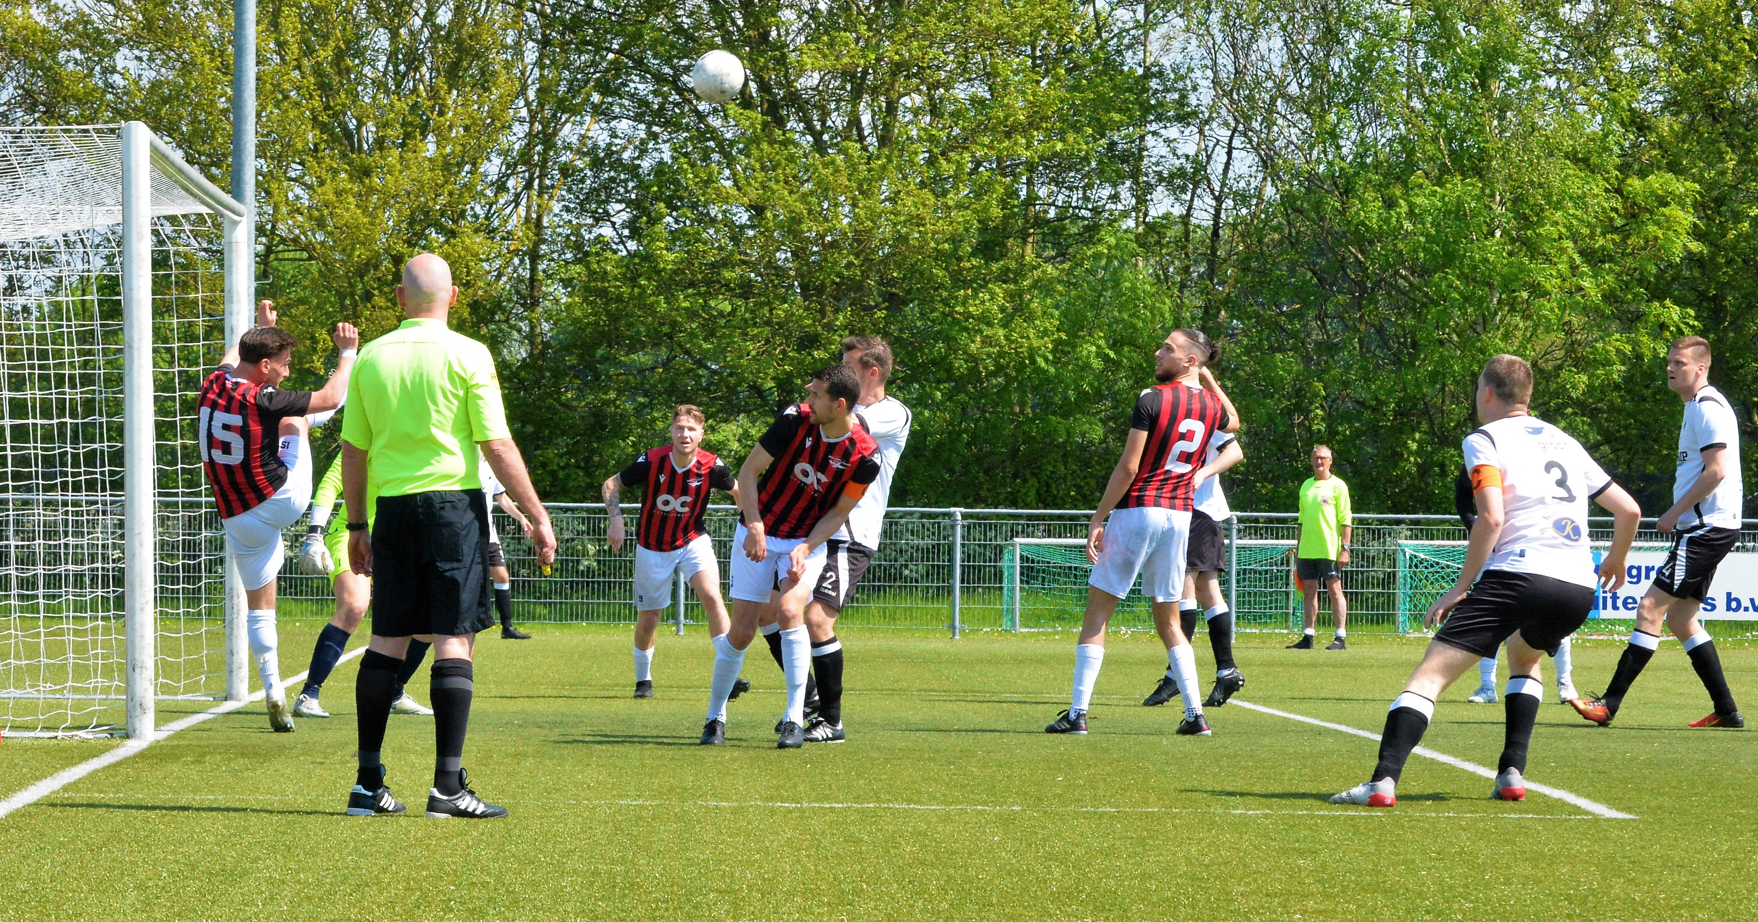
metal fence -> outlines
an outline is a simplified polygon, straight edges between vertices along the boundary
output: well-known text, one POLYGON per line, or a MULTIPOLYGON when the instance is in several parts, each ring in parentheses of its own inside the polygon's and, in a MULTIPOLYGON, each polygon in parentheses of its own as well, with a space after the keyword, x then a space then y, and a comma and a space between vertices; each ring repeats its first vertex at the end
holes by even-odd
MULTIPOLYGON (((1017 538, 1084 538, 1090 510, 894 508, 887 515, 880 547, 842 621, 850 626, 964 630, 1013 630, 1006 611, 1006 562, 1017 538)), ((549 576, 542 576, 514 521, 495 511, 512 575, 517 619, 523 622, 631 623, 636 615, 632 600, 633 540, 614 553, 604 539, 608 518, 601 504, 550 504, 548 508, 558 539, 558 556, 549 576)), ((1351 632, 1392 633, 1399 630, 1399 542, 1456 541, 1467 537, 1455 516, 1354 516, 1352 562, 1342 572, 1351 632)), ((1287 556, 1257 553, 1222 577, 1228 597, 1243 630, 1298 630, 1303 616, 1287 556)), ((300 574, 290 559, 280 583, 282 617, 328 617, 331 595, 327 579, 300 574)), ((1294 542, 1295 514, 1240 513, 1226 524, 1226 534, 1235 547, 1294 542)), ((734 506, 712 506, 706 522, 721 561, 723 594, 730 574, 729 558, 737 515, 734 506)), ((702 623, 702 610, 692 594, 667 614, 677 625, 702 623)), ((1738 550, 1758 550, 1758 519, 1748 521, 1738 550)), ((1716 622, 1716 632, 1749 633, 1758 626, 1743 622, 1716 622)), ((1593 539, 1610 540, 1610 520, 1593 520, 1593 539)), ((1638 541, 1665 543, 1670 538, 1643 528, 1638 541)), ((1321 598, 1320 624, 1329 623, 1328 604, 1321 598)), ((304 534, 289 532, 289 543, 296 548, 304 534)), ((1610 631, 1615 623, 1595 622, 1610 631)))

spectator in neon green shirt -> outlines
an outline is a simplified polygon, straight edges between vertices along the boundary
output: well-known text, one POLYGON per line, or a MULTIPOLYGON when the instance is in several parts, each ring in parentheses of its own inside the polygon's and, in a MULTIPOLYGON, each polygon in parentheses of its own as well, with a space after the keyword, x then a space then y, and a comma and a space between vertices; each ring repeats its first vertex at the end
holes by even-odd
POLYGON ((1290 649, 1311 649, 1314 645, 1319 593, 1322 586, 1328 593, 1336 632, 1328 650, 1345 650, 1347 609, 1341 582, 1341 568, 1349 563, 1352 528, 1352 507, 1347 485, 1332 473, 1333 455, 1328 446, 1317 445, 1310 456, 1314 476, 1303 483, 1299 492, 1299 516, 1296 533, 1295 570, 1303 592, 1304 626, 1302 638, 1290 645, 1290 649))

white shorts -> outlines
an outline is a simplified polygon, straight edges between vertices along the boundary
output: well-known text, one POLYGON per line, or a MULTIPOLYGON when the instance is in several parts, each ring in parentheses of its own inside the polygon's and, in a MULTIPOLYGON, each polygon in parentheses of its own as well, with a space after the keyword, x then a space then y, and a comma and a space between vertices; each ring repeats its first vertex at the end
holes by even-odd
POLYGON ((1182 596, 1191 513, 1157 507, 1133 507, 1113 510, 1109 518, 1102 540, 1103 549, 1089 579, 1089 585, 1119 599, 1126 598, 1139 573, 1142 578, 1142 593, 1155 602, 1177 602, 1182 596))
POLYGON ((637 544, 635 555, 634 600, 638 611, 661 610, 670 606, 672 598, 673 575, 680 574, 686 582, 699 573, 707 573, 710 580, 718 586, 719 570, 711 539, 708 535, 701 535, 681 548, 664 552, 650 550, 637 544))
POLYGON ((744 542, 748 531, 742 523, 736 528, 730 557, 732 574, 730 595, 733 599, 755 602, 768 602, 772 591, 779 588, 781 579, 793 579, 815 587, 826 562, 826 547, 822 544, 810 552, 803 574, 789 574, 787 570, 791 553, 805 539, 782 539, 766 537, 767 554, 762 562, 751 561, 744 552, 744 542))
POLYGON ((287 477, 280 489, 268 499, 245 512, 222 521, 230 552, 235 558, 244 587, 248 590, 260 589, 277 579, 284 557, 283 531, 299 521, 309 505, 312 493, 312 466, 308 444, 304 438, 288 436, 282 439, 279 456, 287 468, 287 477))

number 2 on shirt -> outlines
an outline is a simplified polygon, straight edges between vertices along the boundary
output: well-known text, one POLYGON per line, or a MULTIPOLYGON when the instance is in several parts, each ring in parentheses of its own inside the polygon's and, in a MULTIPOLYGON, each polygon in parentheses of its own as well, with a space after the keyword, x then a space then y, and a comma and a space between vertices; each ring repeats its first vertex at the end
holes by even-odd
POLYGON ((1206 428, 1202 421, 1195 419, 1184 419, 1177 427, 1178 433, 1187 433, 1188 437, 1181 439, 1173 445, 1167 459, 1166 469, 1174 473, 1185 473, 1193 470, 1192 461, 1196 452, 1204 443, 1206 428))

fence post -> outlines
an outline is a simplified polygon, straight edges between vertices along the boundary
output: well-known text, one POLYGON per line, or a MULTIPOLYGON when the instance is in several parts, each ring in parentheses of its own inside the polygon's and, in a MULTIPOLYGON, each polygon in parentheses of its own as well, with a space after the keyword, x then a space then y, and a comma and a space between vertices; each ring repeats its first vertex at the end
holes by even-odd
POLYGON ((684 633, 685 621, 685 615, 684 611, 686 582, 680 568, 674 572, 676 587, 675 634, 681 637, 684 633))
POLYGON ((1228 522, 1228 592, 1227 603, 1229 608, 1236 611, 1239 605, 1238 586, 1238 514, 1230 514, 1228 522))
POLYGON ((951 631, 953 640, 961 636, 961 574, 963 525, 962 508, 952 508, 953 539, 952 546, 953 552, 951 574, 952 591, 951 614, 951 631))

